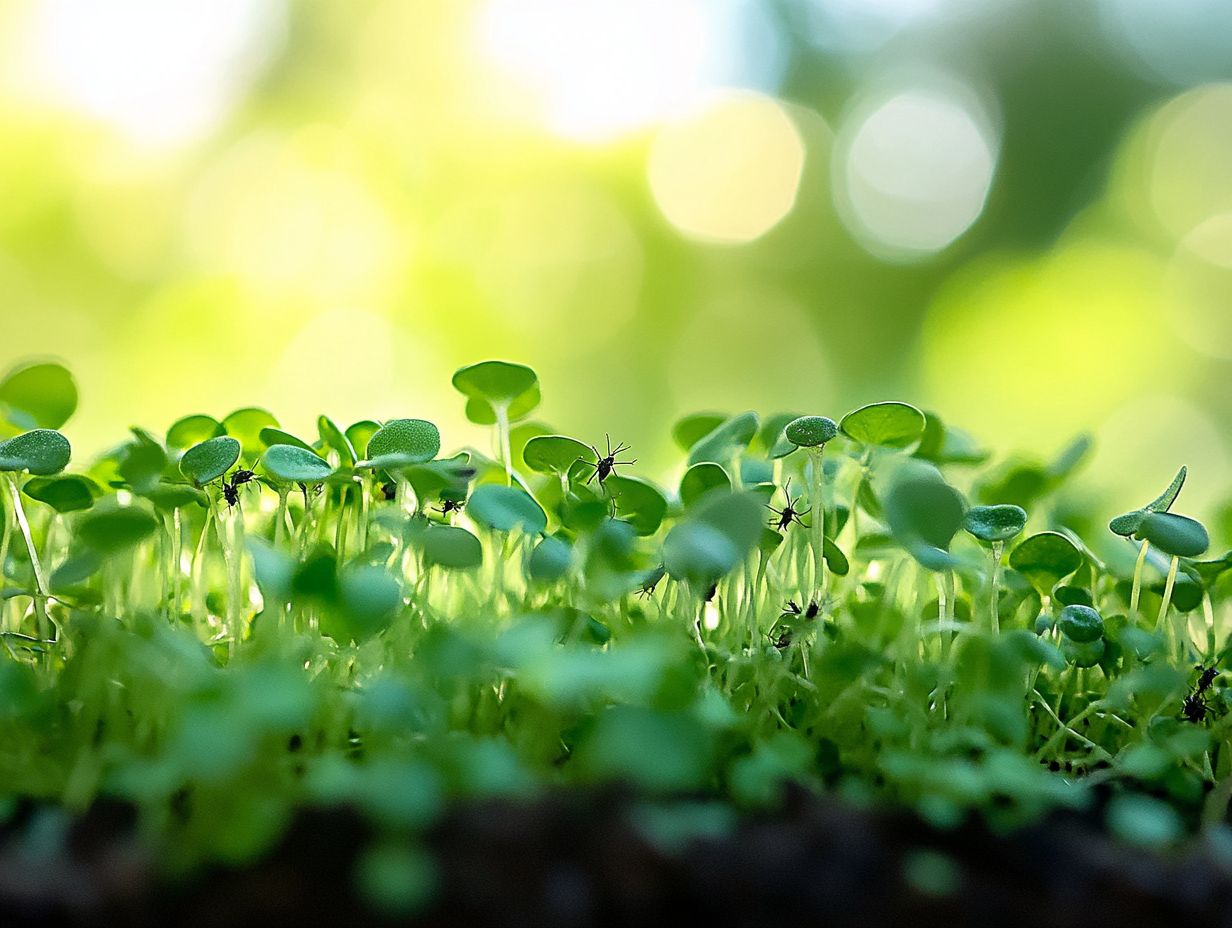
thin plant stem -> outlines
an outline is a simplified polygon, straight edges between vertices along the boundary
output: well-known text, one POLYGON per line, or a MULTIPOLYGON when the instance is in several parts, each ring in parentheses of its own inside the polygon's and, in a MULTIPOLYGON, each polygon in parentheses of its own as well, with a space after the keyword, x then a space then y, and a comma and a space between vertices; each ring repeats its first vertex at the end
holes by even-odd
POLYGON ((32 568, 35 587, 33 600, 40 638, 49 641, 51 628, 46 606, 48 586, 45 574, 34 543, 27 518, 20 497, 20 491, 15 474, 6 473, 6 482, 9 492, 13 513, 26 545, 32 568))
POLYGON ((996 636, 1000 631, 999 618, 999 587, 1003 542, 993 542, 991 553, 992 561, 990 583, 990 630, 996 636))
POLYGON ((1171 560, 1162 600, 1155 627, 1156 633, 1162 627, 1170 605, 1179 563, 1179 557, 1173 556, 1171 560))
POLYGON ((824 533, 825 511, 823 496, 824 471, 822 465, 822 453, 824 449, 824 445, 810 449, 811 477, 810 503, 812 507, 810 534, 814 565, 814 587, 812 600, 817 603, 821 602, 825 592, 826 582, 824 555, 824 533))
POLYGON ((1150 546, 1150 541, 1143 540, 1136 562, 1132 585, 1130 602, 1129 606, 1131 614, 1137 615, 1141 589, 1141 581, 1143 570, 1150 546))

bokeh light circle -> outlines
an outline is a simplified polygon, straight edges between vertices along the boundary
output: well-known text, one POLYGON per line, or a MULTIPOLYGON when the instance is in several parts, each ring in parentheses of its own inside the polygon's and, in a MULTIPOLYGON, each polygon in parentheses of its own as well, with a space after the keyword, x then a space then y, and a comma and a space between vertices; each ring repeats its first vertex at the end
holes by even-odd
POLYGON ((753 93, 732 93, 721 97, 687 119, 667 125, 657 134, 648 157, 648 180, 656 202, 670 223, 688 236, 707 241, 738 243, 754 240, 773 228, 794 206, 805 159, 805 144, 789 113, 775 100, 753 93))
POLYGON ((973 224, 983 210, 995 171, 999 147, 996 135, 971 94, 949 88, 921 86, 877 97, 854 109, 840 130, 832 168, 836 205, 847 228, 870 252, 890 260, 907 260, 939 251, 953 242, 973 224))
POLYGON ((1232 210, 1232 83, 1206 85, 1179 95, 1164 105, 1148 124, 1145 158, 1149 201, 1156 217, 1164 229, 1178 239, 1212 216, 1232 210))
POLYGON ((1189 346, 1208 356, 1232 360, 1232 212, 1209 218, 1185 236, 1177 247, 1165 279, 1164 298, 1168 318, 1179 335, 1189 346))

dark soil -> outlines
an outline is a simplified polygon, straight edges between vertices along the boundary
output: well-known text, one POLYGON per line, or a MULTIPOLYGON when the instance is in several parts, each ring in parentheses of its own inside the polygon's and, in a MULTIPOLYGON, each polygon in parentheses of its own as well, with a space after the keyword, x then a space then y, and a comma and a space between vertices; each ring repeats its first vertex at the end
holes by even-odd
MULTIPOLYGON (((1111 842, 1089 818, 1067 814, 1010 835, 998 835, 977 821, 943 832, 906 813, 857 809, 830 798, 798 795, 775 817, 745 820, 728 838, 695 840, 676 855, 657 850, 632 822, 633 801, 619 796, 570 793, 530 801, 466 803, 455 808, 427 839, 439 862, 440 882, 433 905, 410 923, 427 926, 602 926, 663 924, 825 926, 1032 925, 1065 926, 1232 926, 1232 863, 1198 840, 1166 857, 1111 842)), ((242 926, 388 924, 355 896, 349 879, 356 853, 367 844, 371 831, 360 816, 346 809, 303 812, 272 855, 244 870, 214 868, 178 885, 159 879, 157 867, 138 849, 132 809, 104 801, 71 826, 66 850, 49 856, 37 854, 38 808, 25 806, 0 832, 0 926, 64 923, 97 926, 242 926)))

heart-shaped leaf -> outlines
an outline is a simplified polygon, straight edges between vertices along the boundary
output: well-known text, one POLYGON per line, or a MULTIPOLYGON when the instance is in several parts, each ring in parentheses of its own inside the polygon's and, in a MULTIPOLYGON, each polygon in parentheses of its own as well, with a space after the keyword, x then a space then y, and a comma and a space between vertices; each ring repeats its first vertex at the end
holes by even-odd
POLYGON ((202 414, 195 414, 178 419, 168 430, 165 443, 167 447, 176 450, 186 449, 212 438, 226 434, 224 426, 217 420, 210 416, 202 414))
POLYGON ((15 472, 26 471, 33 475, 45 476, 59 473, 68 465, 71 455, 70 442, 58 431, 40 428, 16 436, 0 443, 0 471, 15 472))
POLYGON ((884 502, 884 512, 888 526, 895 537, 923 566, 933 569, 947 558, 938 558, 935 552, 948 552, 951 540, 962 525, 964 516, 964 502, 961 494, 947 483, 935 469, 922 463, 903 468, 896 477, 884 502))
POLYGON ((682 478, 679 490, 681 502, 686 508, 690 507, 709 491, 720 488, 727 490, 731 490, 731 481, 725 469, 718 464, 710 462, 702 462, 689 467, 682 478))
POLYGON ((306 484, 319 483, 327 479, 333 474, 334 470, 329 463, 313 452, 294 445, 279 444, 269 447, 261 457, 261 468, 274 480, 286 483, 302 483, 306 484))
POLYGON ((657 533, 667 511, 667 501, 662 491, 648 481, 636 477, 608 476, 605 485, 608 492, 615 501, 618 516, 632 524, 638 535, 647 536, 657 533))
POLYGON ((222 420, 222 425, 226 434, 235 438, 240 442, 244 458, 250 462, 258 458, 266 445, 261 438, 261 431, 266 428, 277 428, 279 424, 277 419, 267 410, 257 407, 246 407, 233 412, 222 420))
POLYGON ((1053 587, 1063 579, 1076 571, 1083 564, 1083 554, 1066 536, 1056 532, 1049 531, 1035 534, 1025 539, 1014 548, 1009 557, 1010 566, 1028 579, 1042 595, 1049 595, 1053 587))
POLYGON ((539 387, 537 375, 528 366, 502 361, 485 361, 459 369, 452 378, 453 386, 468 398, 466 412, 469 419, 478 424, 490 425, 497 421, 496 409, 504 409, 509 422, 513 422, 525 417, 539 404, 539 387))
POLYGON ((899 448, 910 445, 922 436, 925 428, 925 416, 919 409, 906 403, 896 402, 879 402, 862 407, 844 416, 839 425, 843 433, 860 444, 899 448))
POLYGON ((538 473, 553 474, 568 474, 570 469, 579 458, 590 461, 594 456, 592 449, 587 445, 575 439, 561 435, 542 435, 530 439, 526 444, 523 451, 523 460, 530 469, 538 473))
POLYGON ((195 445, 185 452, 179 461, 179 468, 182 475, 196 486, 203 486, 223 476, 237 461, 241 452, 241 446, 238 440, 229 436, 217 436, 195 445))

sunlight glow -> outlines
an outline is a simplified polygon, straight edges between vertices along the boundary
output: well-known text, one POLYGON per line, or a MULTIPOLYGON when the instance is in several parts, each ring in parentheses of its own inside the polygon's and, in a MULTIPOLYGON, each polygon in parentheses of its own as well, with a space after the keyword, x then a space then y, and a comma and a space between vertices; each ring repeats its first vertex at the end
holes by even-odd
POLYGON ((724 242, 747 242, 759 237, 777 224, 794 206, 804 163, 804 142, 789 115, 776 101, 759 95, 740 93, 723 97, 692 116, 662 129, 654 141, 648 164, 649 181, 656 201, 666 218, 684 233, 697 239, 724 242))
POLYGON ((567 138, 590 142, 604 141, 684 112, 716 87, 733 85, 767 88, 775 85, 785 59, 780 39, 763 6, 749 0, 621 0, 489 0, 479 21, 479 40, 488 57, 534 95, 549 128, 567 138))
POLYGON ((283 0, 111 0, 43 0, 34 7, 26 51, 29 75, 36 87, 66 105, 114 125, 138 141, 173 144, 202 135, 222 119, 266 59, 282 33, 286 12, 283 0))
POLYGON ((958 93, 920 88, 873 100, 872 105, 857 109, 839 132, 839 155, 833 163, 836 202, 846 226, 870 252, 889 259, 908 259, 944 249, 970 227, 982 212, 991 184, 998 154, 997 139, 974 105, 958 93))

